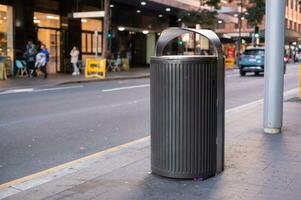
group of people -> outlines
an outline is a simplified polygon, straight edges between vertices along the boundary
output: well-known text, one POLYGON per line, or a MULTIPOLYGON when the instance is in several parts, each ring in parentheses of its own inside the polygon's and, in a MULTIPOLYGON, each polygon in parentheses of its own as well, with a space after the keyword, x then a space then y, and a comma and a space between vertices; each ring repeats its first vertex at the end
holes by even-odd
MULTIPOLYGON (((26 50, 24 54, 28 71, 28 75, 31 77, 36 77, 37 75, 37 70, 39 69, 44 75, 44 79, 46 79, 48 75, 47 70, 47 65, 49 61, 49 52, 44 44, 42 44, 38 47, 31 41, 33 40, 29 40, 26 46, 26 50)), ((78 47, 74 46, 70 53, 70 57, 71 57, 70 61, 73 67, 73 71, 72 75, 80 75, 79 66, 78 68, 79 57, 80 53, 78 47)))
POLYGON ((49 53, 45 45, 43 44, 40 45, 40 47, 38 47, 30 40, 29 40, 26 46, 26 50, 24 54, 24 55, 26 62, 29 76, 32 77, 36 77, 37 75, 37 69, 44 73, 44 79, 46 79, 48 75, 47 70, 47 65, 49 61, 49 53))

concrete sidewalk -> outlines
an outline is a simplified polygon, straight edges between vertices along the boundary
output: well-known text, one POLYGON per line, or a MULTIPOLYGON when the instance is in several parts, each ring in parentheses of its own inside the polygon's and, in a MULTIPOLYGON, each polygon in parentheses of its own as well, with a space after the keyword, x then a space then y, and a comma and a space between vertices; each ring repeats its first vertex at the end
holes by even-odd
POLYGON ((275 135, 269 135, 263 134, 262 125, 262 101, 258 101, 226 111, 225 166, 224 172, 213 178, 204 181, 182 180, 169 179, 156 176, 150 173, 150 146, 148 137, 104 151, 76 161, 0 186, 0 198, 7 196, 7 199, 48 199, 52 200, 65 199, 72 200, 79 199, 134 200, 151 199, 155 200, 178 199, 233 200, 261 200, 265 199, 282 200, 301 200, 301 126, 300 122, 301 108, 301 102, 296 97, 296 90, 287 93, 284 105, 284 125, 283 134, 275 135))
POLYGON ((144 78, 149 77, 149 69, 150 68, 147 67, 143 68, 131 68, 130 71, 111 72, 107 72, 106 77, 106 79, 100 79, 92 78, 86 79, 82 73, 80 76, 73 76, 70 74, 61 74, 49 75, 48 79, 47 77, 44 81, 43 76, 36 78, 31 78, 23 77, 25 78, 17 77, 12 77, 7 80, 3 81, 0 81, 0 91, 11 89, 34 87, 42 87, 58 85, 77 83, 82 83, 102 81, 127 79, 144 78))

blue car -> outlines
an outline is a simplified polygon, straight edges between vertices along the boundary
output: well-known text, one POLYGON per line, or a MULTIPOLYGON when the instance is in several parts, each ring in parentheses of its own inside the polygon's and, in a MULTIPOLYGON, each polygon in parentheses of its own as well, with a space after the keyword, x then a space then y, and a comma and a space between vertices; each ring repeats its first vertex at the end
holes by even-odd
POLYGON ((256 74, 254 75, 258 75, 262 72, 264 72, 264 57, 265 51, 264 53, 264 48, 257 47, 255 48, 246 49, 242 55, 241 55, 239 63, 240 74, 241 76, 245 76, 247 72, 252 72, 256 74))

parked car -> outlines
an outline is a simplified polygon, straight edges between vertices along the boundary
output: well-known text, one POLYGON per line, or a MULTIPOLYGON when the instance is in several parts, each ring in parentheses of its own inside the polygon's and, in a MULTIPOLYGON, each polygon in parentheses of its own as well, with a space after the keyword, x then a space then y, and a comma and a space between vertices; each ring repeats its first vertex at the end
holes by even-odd
MULTIPOLYGON (((259 75, 259 74, 264 72, 264 61, 265 51, 263 47, 253 47, 255 48, 250 48, 245 50, 243 54, 241 56, 239 62, 240 75, 243 76, 250 72, 255 73, 255 75, 259 75)), ((284 59, 284 74, 286 70, 285 58, 284 59)))

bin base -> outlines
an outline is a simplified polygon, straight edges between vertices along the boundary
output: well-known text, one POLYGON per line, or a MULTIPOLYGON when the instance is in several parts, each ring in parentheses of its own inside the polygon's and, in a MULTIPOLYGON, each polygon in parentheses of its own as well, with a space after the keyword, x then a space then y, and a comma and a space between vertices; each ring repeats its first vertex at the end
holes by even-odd
POLYGON ((152 167, 151 169, 152 173, 152 174, 157 175, 163 177, 165 177, 177 179, 196 179, 205 180, 209 178, 214 177, 217 173, 214 171, 209 172, 193 173, 183 173, 169 172, 152 167))

